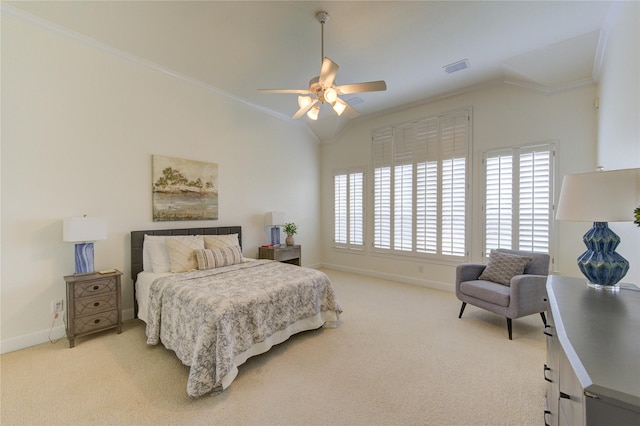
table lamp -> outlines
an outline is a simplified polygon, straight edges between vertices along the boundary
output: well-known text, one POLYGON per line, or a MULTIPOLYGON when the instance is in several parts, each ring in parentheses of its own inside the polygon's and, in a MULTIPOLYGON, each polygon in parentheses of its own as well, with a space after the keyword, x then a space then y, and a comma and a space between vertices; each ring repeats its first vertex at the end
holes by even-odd
POLYGON ((640 201, 640 169, 622 169, 617 170, 565 175, 563 182, 555 219, 562 221, 584 221, 593 222, 593 226, 582 238, 588 249, 578 257, 578 267, 587 278, 590 286, 612 290, 617 289, 617 283, 626 275, 630 263, 615 251, 620 242, 620 237, 608 227, 608 222, 622 222, 633 221, 634 211, 640 201))
POLYGON ((75 242, 75 274, 85 274, 94 272, 94 241, 106 239, 106 220, 102 218, 90 217, 85 216, 81 217, 73 217, 64 219, 63 226, 63 241, 68 242, 75 242))
POLYGON ((271 227, 271 245, 280 245, 280 226, 284 224, 285 220, 284 219, 285 214, 283 212, 273 211, 265 214, 265 227, 271 227))

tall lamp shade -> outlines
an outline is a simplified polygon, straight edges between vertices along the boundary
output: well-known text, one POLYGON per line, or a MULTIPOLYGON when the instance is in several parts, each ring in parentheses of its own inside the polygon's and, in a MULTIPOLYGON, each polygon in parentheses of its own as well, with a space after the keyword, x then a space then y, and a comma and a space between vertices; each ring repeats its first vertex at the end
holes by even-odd
POLYGON ((285 215, 283 212, 274 211, 265 213, 265 227, 271 227, 271 245, 280 245, 280 230, 279 226, 283 225, 285 221, 285 215))
POLYGON ((84 274, 94 272, 94 241, 106 239, 107 226, 105 218, 91 217, 84 216, 82 217, 73 217, 64 219, 63 224, 63 241, 68 242, 75 242, 75 274, 84 274))
POLYGON ((640 201, 640 169, 623 169, 618 170, 566 175, 564 178, 556 214, 556 219, 560 221, 576 221, 593 222, 593 226, 582 238, 588 249, 578 257, 578 267, 593 286, 614 289, 617 284, 625 275, 629 268, 629 262, 615 251, 620 242, 620 237, 608 227, 608 222, 624 222, 633 221, 634 211, 640 201))

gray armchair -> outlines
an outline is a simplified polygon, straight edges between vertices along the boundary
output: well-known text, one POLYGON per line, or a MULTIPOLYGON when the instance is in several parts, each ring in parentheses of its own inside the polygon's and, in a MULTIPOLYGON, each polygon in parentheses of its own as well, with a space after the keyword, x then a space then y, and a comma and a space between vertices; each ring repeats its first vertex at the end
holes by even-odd
POLYGON ((549 269, 550 258, 548 254, 515 250, 498 249, 495 251, 507 254, 530 257, 532 260, 527 263, 522 274, 514 276, 510 280, 509 286, 479 278, 487 265, 470 263, 458 265, 456 269, 456 295, 462 303, 458 318, 461 318, 467 303, 506 317, 509 339, 512 340, 512 320, 535 313, 540 313, 543 322, 546 326, 546 318, 544 312, 548 307, 546 288, 546 281, 549 269))

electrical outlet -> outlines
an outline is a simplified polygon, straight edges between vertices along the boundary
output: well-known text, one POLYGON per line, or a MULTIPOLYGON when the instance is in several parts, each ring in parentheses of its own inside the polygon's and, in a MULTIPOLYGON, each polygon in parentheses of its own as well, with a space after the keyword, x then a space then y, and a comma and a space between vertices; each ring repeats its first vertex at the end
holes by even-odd
POLYGON ((63 299, 57 299, 59 300, 52 301, 51 304, 51 313, 54 314, 52 313, 62 312, 64 309, 64 303, 63 299))

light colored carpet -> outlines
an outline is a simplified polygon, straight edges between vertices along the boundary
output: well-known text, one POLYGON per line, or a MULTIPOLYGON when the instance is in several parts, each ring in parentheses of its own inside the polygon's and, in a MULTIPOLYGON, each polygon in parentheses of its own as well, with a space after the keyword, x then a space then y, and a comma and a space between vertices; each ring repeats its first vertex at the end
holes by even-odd
POLYGON ((451 293, 329 270, 325 270, 331 279, 343 308, 342 323, 337 329, 322 329, 299 334, 262 355, 250 359, 239 368, 239 375, 227 390, 218 396, 192 400, 186 394, 188 367, 182 365, 174 354, 160 346, 145 345, 144 324, 138 320, 127 321, 120 335, 110 331, 78 339, 75 348, 69 349, 66 339, 1 355, 1 425, 85 425, 89 424, 134 425, 198 425, 202 424, 251 425, 510 425, 542 424, 545 386, 542 373, 545 356, 545 344, 539 314, 514 321, 513 341, 508 341, 505 319, 469 305, 462 319, 457 319, 460 303, 451 293))

